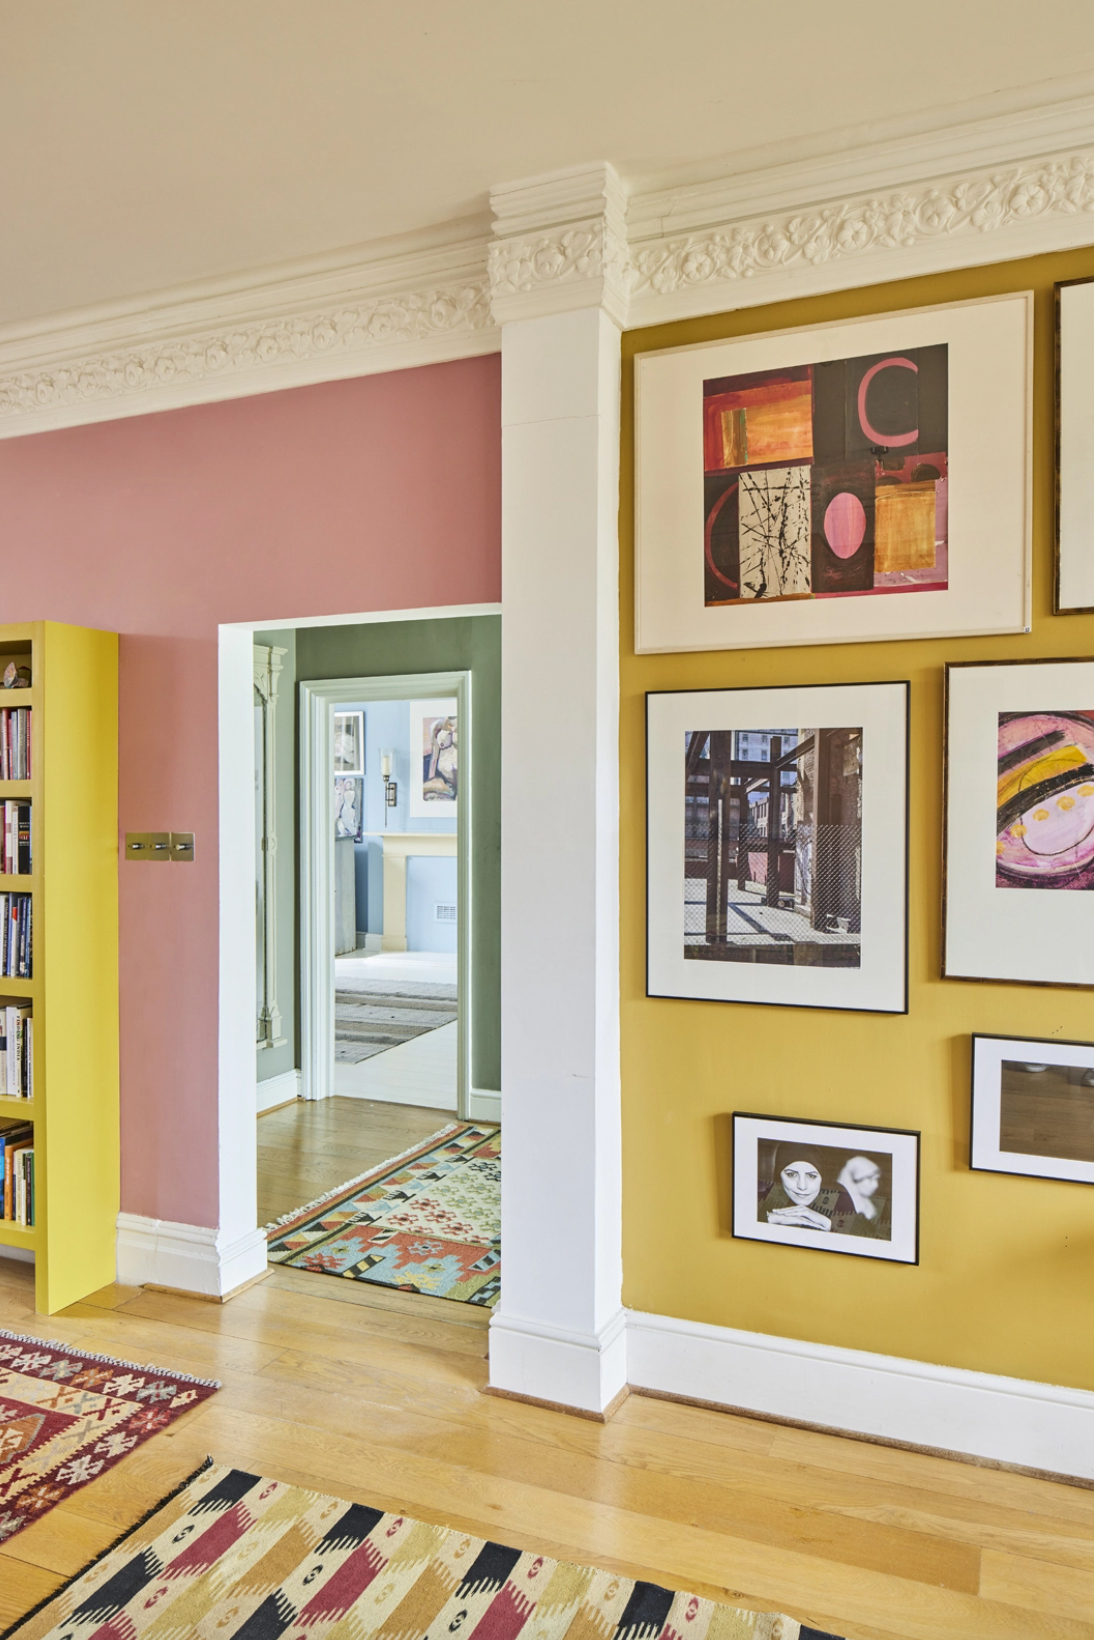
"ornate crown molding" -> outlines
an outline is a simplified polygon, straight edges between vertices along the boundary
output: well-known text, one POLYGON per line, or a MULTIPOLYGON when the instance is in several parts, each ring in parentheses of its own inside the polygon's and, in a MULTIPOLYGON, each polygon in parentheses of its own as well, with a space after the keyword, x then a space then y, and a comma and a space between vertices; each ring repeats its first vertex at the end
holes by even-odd
POLYGON ((1050 159, 952 177, 884 194, 831 201, 809 208, 733 221, 714 230, 653 237, 631 246, 627 278, 630 324, 634 326, 833 289, 1083 245, 1094 240, 1094 145, 1050 159))
POLYGON ((618 175, 609 164, 575 168, 491 190, 491 204, 495 218, 495 240, 489 248, 488 266, 493 316, 498 323, 593 306, 603 306, 621 326, 626 323, 628 259, 625 216, 626 196, 618 175))
POLYGON ((499 342, 490 312, 485 240, 478 235, 455 246, 334 268, 322 266, 266 278, 260 286, 215 288, 181 300, 159 300, 152 312, 137 305, 57 321, 47 330, 13 329, 0 337, 0 437, 447 360, 496 350, 499 342))
POLYGON ((493 188, 493 235, 482 219, 440 226, 412 238, 0 331, 0 437, 486 353, 500 346, 500 324, 597 305, 621 325, 632 327, 1094 243, 1094 77, 1021 91, 994 96, 941 117, 937 111, 744 155, 716 176, 666 179, 627 192, 611 165, 599 162, 493 188))

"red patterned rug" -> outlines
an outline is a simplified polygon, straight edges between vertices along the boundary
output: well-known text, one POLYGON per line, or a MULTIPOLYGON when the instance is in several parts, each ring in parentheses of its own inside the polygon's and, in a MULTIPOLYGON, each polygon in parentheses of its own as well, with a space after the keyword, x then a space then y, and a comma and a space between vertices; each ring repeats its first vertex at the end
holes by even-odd
POLYGON ((500 1292, 500 1131, 495 1124, 454 1123, 411 1150, 268 1226, 268 1260, 294 1267, 488 1307, 496 1305, 500 1292))
POLYGON ((799 1640, 799 1623, 788 1616, 740 1609, 616 1574, 471 1537, 466 1533, 209 1463, 87 1569, 12 1625, 0 1640, 179 1640, 212 1635, 227 1640, 426 1640, 463 1634, 481 1640, 717 1640, 799 1640))
POLYGON ((61 1344, 0 1331, 0 1541, 9 1539, 215 1391, 220 1384, 87 1353, 61 1344))

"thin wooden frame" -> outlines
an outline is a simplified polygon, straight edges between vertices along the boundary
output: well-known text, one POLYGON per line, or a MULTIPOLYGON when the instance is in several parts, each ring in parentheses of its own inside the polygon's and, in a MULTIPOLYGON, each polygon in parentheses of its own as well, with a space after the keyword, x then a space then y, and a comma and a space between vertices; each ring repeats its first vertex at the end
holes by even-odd
MULTIPOLYGON (((921 1133, 917 1130, 882 1128, 837 1121, 821 1121, 815 1118, 796 1118, 766 1113, 736 1112, 732 1113, 733 1151, 731 1174, 731 1230, 734 1238, 819 1252, 915 1266, 919 1264, 921 1161, 921 1133), (850 1155, 857 1149, 892 1154, 894 1182, 896 1173, 897 1146, 887 1147, 884 1140, 911 1140, 914 1153, 914 1178, 909 1257, 878 1250, 884 1246, 908 1245, 907 1233, 898 1238, 895 1232, 887 1244, 873 1238, 845 1235, 832 1231, 823 1234, 793 1227, 781 1228, 779 1233, 751 1234, 738 1226, 752 1222, 759 1228, 755 1173, 750 1173, 751 1222, 738 1199, 743 1164, 740 1124, 746 1122, 762 1123, 773 1128, 799 1129, 818 1134, 858 1133, 880 1142, 847 1147, 850 1155)), ((802 1138, 802 1131, 780 1135, 773 1132, 763 1136, 783 1143, 798 1140, 804 1145, 839 1149, 822 1138, 802 1138)))
POLYGON ((1094 656, 1066 657, 1045 656, 1026 659, 1007 659, 946 663, 944 673, 943 752, 943 792, 941 930, 940 974, 943 979, 980 983, 1000 983, 1069 989, 1094 989, 1094 972, 1090 979, 1070 980, 1055 977, 1033 978, 1022 975, 955 972, 951 967, 948 948, 950 919, 953 914, 953 899, 950 888, 951 843, 950 836, 950 806, 953 784, 951 763, 952 741, 951 715, 953 705, 951 675, 973 669, 1075 665, 1094 665, 1094 656))
POLYGON ((991 1049, 981 1049, 981 1044, 1010 1044, 1036 1052, 1036 1056, 1016 1053, 1005 1057, 1094 1072, 1094 1043, 973 1033, 970 1081, 970 1170, 1061 1182, 1094 1184, 1094 1160, 1086 1163, 1063 1157, 1040 1157, 1028 1152, 1004 1151, 1001 1147, 1001 1081, 1004 1056, 1001 1052, 991 1063, 991 1049), (988 1107, 996 1100, 995 1087, 997 1077, 1000 1090, 994 1117, 988 1107), (1049 1171, 1047 1166, 1038 1166, 1038 1162, 1056 1165, 1059 1171, 1049 1171), (1086 1056, 1085 1064, 1070 1057, 1076 1053, 1086 1056), (1006 1162, 1018 1163, 1024 1160, 1030 1165, 1002 1165, 1006 1162), (997 1163, 987 1160, 989 1156, 999 1158, 997 1163))

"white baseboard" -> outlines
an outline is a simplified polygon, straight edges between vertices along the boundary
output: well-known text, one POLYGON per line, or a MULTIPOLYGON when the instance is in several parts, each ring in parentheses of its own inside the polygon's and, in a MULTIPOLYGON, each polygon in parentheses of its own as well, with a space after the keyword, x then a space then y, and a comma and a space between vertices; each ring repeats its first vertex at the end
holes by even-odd
POLYGON ((0 1245, 0 1257, 26 1263, 35 1264, 35 1252, 30 1249, 0 1245))
POLYGON ((365 933, 359 930, 356 935, 357 951, 369 955, 380 954, 382 947, 382 935, 378 933, 365 933))
POLYGON ((289 1102, 300 1096, 301 1072, 296 1068, 256 1083, 256 1104, 257 1114, 289 1102))
POLYGON ((469 1092, 468 1111, 469 1119, 478 1121, 501 1122, 501 1093, 473 1088, 469 1092))
POLYGON ((491 1317, 489 1332, 490 1386, 495 1389, 597 1413, 603 1412, 626 1386, 626 1313, 622 1310, 595 1335, 556 1328, 497 1311, 491 1317))
POLYGON ((265 1233, 258 1229, 228 1240, 220 1230, 120 1213, 117 1220, 118 1281, 125 1285, 158 1285, 212 1297, 221 1297, 262 1273, 267 1262, 265 1233))
MULTIPOLYGON (((627 1313, 627 1376, 631 1386, 840 1430, 1094 1481, 1094 1393, 636 1312, 627 1313)), ((565 1399, 556 1392, 544 1398, 565 1399)))

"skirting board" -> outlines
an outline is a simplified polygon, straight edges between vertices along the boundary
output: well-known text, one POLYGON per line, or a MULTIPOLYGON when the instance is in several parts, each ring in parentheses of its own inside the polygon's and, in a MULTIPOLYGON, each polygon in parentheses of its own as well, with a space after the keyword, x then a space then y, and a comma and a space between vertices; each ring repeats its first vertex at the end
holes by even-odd
POLYGON ((468 1106, 468 1119, 477 1121, 501 1122, 501 1093, 471 1088, 469 1093, 468 1106))
POLYGON ((571 1408, 586 1416, 605 1416, 627 1385, 626 1314, 621 1309, 595 1334, 559 1328, 505 1312, 503 1285, 502 1303, 491 1317, 489 1327, 489 1379, 492 1390, 518 1398, 571 1408))
POLYGON ((1094 1393, 637 1312, 627 1312, 627 1378, 633 1390, 646 1390, 909 1446, 929 1448, 1002 1464, 1094 1482, 1094 1393))
POLYGON ((117 1279, 121 1284, 135 1286, 151 1285, 220 1298, 262 1274, 267 1264, 265 1231, 257 1229, 230 1240, 212 1228, 152 1219, 122 1212, 117 1218, 117 1279))
POLYGON ((0 1258, 7 1258, 12 1260, 34 1264, 35 1260, 35 1255, 33 1250, 25 1248, 4 1246, 0 1246, 0 1258))
POLYGON ((291 1102, 300 1096, 301 1074, 297 1068, 256 1083, 256 1106, 257 1114, 291 1102))

